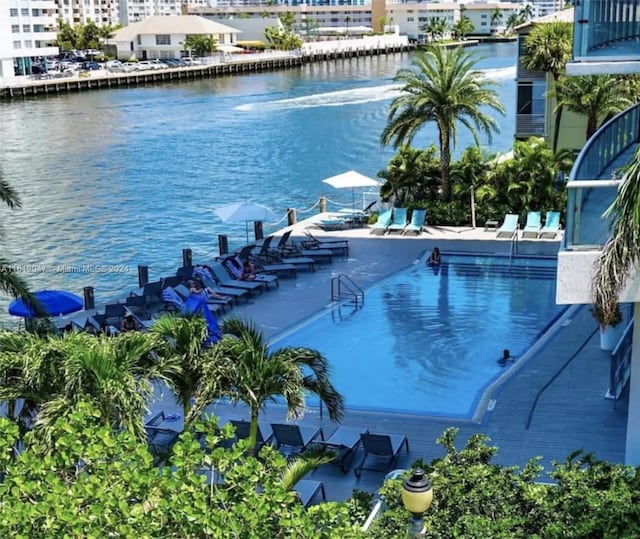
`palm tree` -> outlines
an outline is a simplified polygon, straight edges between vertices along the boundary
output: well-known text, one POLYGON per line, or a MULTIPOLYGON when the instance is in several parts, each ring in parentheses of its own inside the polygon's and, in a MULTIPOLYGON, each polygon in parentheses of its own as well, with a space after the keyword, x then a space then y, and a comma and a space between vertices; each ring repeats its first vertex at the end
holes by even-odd
POLYGON ((506 33, 512 33, 514 30, 521 22, 519 15, 516 13, 511 13, 507 19, 506 24, 506 33))
POLYGON ((191 417, 199 417, 206 406, 215 398, 226 396, 234 402, 243 402, 250 410, 250 424, 249 447, 251 452, 255 452, 259 414, 269 402, 280 396, 286 401, 289 418, 299 417, 303 413, 305 405, 305 391, 317 395, 326 406, 332 421, 340 421, 344 411, 343 399, 330 382, 327 360, 318 352, 310 349, 289 347, 270 351, 261 332, 251 323, 238 318, 231 318, 224 321, 222 329, 224 336, 212 349, 212 362, 208 364, 196 397, 196 401, 191 411, 191 417))
POLYGON ((587 117, 586 141, 593 135, 601 124, 612 116, 631 106, 634 102, 631 96, 626 95, 626 87, 617 77, 611 76, 587 75, 589 76, 564 77, 557 82, 555 95, 557 102, 556 111, 562 107, 568 110, 587 117))
POLYGON ((91 401, 97 408, 106 424, 128 429, 140 438, 144 437, 143 419, 153 392, 151 382, 155 380, 167 381, 167 373, 171 368, 170 364, 153 356, 155 342, 148 334, 133 332, 110 338, 75 332, 42 338, 28 333, 5 332, 0 334, 0 401, 25 399, 37 413, 35 428, 49 437, 51 426, 76 403, 82 400, 91 401))
MULTIPOLYGON (((25 280, 21 278, 15 270, 15 268, 0 252, 0 290, 9 295, 15 298, 20 297, 26 302, 34 306, 36 312, 41 311, 41 307, 34 299, 25 280)), ((0 174, 0 202, 12 210, 19 209, 22 207, 21 200, 16 190, 0 174)), ((4 233, 1 222, 0 225, 0 239, 3 239, 4 233)))
POLYGON ((483 73, 475 69, 478 57, 462 48, 450 49, 430 45, 424 52, 417 52, 413 62, 414 69, 404 68, 398 71, 394 80, 403 84, 400 95, 394 99, 390 106, 387 123, 381 135, 382 145, 393 144, 396 148, 404 144, 409 144, 425 124, 434 122, 438 128, 441 166, 441 186, 443 199, 448 202, 451 198, 451 151, 457 141, 457 122, 462 123, 471 133, 479 146, 478 130, 484 133, 490 143, 494 132, 498 131, 498 123, 483 110, 489 108, 503 114, 505 109, 493 87, 496 83, 486 79, 483 73))
POLYGON ((490 18, 490 23, 493 28, 494 26, 494 33, 497 33, 497 28, 499 25, 504 16, 503 12, 502 11, 499 7, 495 7, 492 11, 490 18))
POLYGON ((619 318, 618 299, 638 265, 640 250, 640 194, 640 147, 625 171, 621 186, 614 201, 604 216, 613 219, 610 226, 611 234, 595 263, 592 284, 592 294, 594 305, 594 312, 598 312, 598 320, 602 326, 613 325, 619 318))
POLYGON ((460 39, 464 40, 469 33, 473 32, 475 28, 471 20, 467 16, 463 16, 453 25, 452 32, 454 39, 460 39))
POLYGON ((532 19, 534 15, 533 8, 531 4, 527 4, 519 11, 518 16, 520 20, 520 24, 522 24, 532 19))
MULTIPOLYGON (((566 22, 554 22, 535 25, 525 42, 525 53, 522 59, 524 68, 530 71, 547 72, 552 75, 554 83, 553 92, 556 88, 558 81, 572 55, 573 33, 573 24, 566 22)), ((562 114, 562 107, 556 108, 553 144, 553 152, 557 150, 558 137, 562 114)))
POLYGON ((204 344, 208 337, 208 330, 204 319, 200 316, 180 316, 172 314, 168 314, 156 319, 151 329, 151 333, 159 338, 159 345, 156 351, 159 355, 178 367, 168 375, 168 383, 178 403, 183 406, 184 418, 188 418, 192 400, 203 377, 204 365, 208 357, 204 349, 204 344))

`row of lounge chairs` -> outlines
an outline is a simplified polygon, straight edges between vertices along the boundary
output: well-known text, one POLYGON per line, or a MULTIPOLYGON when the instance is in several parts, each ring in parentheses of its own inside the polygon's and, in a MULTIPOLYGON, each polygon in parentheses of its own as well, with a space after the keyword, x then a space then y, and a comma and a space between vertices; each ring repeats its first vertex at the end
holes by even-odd
POLYGON ((370 234, 389 234, 393 232, 400 232, 403 236, 410 232, 420 236, 423 230, 427 215, 426 209, 414 209, 411 214, 411 219, 408 218, 408 208, 392 208, 394 209, 386 210, 379 214, 377 221, 372 225, 370 234))
POLYGON ((361 210, 356 209, 344 208, 334 213, 332 217, 318 220, 314 224, 322 229, 326 231, 345 230, 345 229, 361 227, 365 225, 368 220, 371 210, 378 201, 373 201, 361 210))
MULTIPOLYGON (((522 238, 539 239, 554 239, 560 230, 560 212, 550 211, 546 213, 544 227, 542 224, 540 211, 529 211, 527 217, 526 223, 522 231, 522 238)), ((511 239, 516 236, 519 228, 519 216, 516 214, 507 214, 502 225, 497 231, 497 237, 511 239)))

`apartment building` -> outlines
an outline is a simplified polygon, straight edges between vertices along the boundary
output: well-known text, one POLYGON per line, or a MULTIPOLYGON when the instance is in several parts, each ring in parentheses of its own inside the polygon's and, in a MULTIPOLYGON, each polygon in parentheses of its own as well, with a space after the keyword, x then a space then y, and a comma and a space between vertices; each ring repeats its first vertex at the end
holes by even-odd
POLYGON ((149 17, 156 16, 171 16, 183 14, 183 5, 186 5, 189 11, 212 6, 212 0, 117 0, 119 3, 119 23, 124 26, 141 21, 149 17))
MULTIPOLYGON (((609 236, 610 218, 603 215, 616 196, 620 183, 620 170, 636 152, 640 138, 640 104, 635 104, 605 123, 585 144, 574 165, 567 186, 567 212, 564 239, 558 255, 557 302, 561 304, 588 304, 592 303, 591 288, 593 266, 609 236)), ((573 61, 567 66, 567 74, 617 74, 640 73, 640 0, 581 0, 575 4, 573 61)), ((630 465, 640 466, 640 325, 632 324, 626 331, 618 348, 610 354, 610 380, 603 380, 603 387, 608 387, 607 397, 628 405, 625 462, 630 465)), ((636 269, 629 284, 619 297, 619 302, 633 304, 634 319, 640 320, 640 277, 636 269)))
POLYGON ((119 0, 56 0, 58 7, 58 18, 73 26, 79 24, 84 25, 92 21, 99 26, 113 26, 120 24, 119 19, 119 0))
POLYGON ((56 0, 1 0, 0 5, 0 84, 7 85, 18 75, 27 75, 34 72, 40 58, 58 54, 58 48, 54 45, 56 37, 56 0))

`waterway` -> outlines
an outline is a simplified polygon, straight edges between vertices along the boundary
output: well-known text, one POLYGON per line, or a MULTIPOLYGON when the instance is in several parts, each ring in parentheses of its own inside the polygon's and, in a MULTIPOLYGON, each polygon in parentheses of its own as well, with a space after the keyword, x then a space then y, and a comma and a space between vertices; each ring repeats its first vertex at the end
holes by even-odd
MULTIPOLYGON (((398 90, 392 79, 399 68, 410 66, 411 53, 307 65, 299 69, 135 88, 107 90, 0 103, 0 173, 20 194, 24 205, 20 211, 0 210, 6 237, 0 241, 0 253, 25 273, 33 288, 63 288, 80 294, 83 286, 95 286, 97 301, 108 299, 136 286, 136 265, 149 265, 152 279, 175 272, 184 247, 192 248, 198 260, 217 254, 217 234, 227 233, 232 248, 242 246, 245 226, 220 223, 212 208, 245 199, 269 205, 280 218, 288 208, 307 209, 322 195, 341 203, 349 203, 352 192, 331 189, 321 179, 352 169, 373 177, 385 167, 394 150, 380 147, 379 138, 387 119, 388 106, 398 90)), ((515 44, 478 46, 473 50, 483 58, 478 66, 500 86, 496 89, 508 112, 500 121, 501 131, 486 148, 499 152, 511 148, 515 126, 515 44)), ((414 146, 423 146, 437 141, 435 127, 427 127, 416 138, 414 146)), ((458 151, 472 143, 471 135, 460 129, 458 151)), ((0 298, 0 312, 6 312, 6 301, 0 298)))

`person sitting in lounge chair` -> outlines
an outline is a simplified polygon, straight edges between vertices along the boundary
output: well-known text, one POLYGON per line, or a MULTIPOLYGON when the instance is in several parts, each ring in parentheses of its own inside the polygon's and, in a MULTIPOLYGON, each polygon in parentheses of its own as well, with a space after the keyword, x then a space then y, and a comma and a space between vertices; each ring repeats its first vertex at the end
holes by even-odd
POLYGON ((132 313, 127 313, 123 318, 121 325, 121 332, 137 331, 141 328, 138 323, 134 317, 132 313))
POLYGON ((198 279, 193 279, 188 281, 189 289, 191 295, 200 297, 206 302, 209 298, 218 299, 225 299, 227 296, 219 294, 217 292, 208 287, 205 287, 203 283, 198 279))
POLYGON ((256 267, 248 260, 244 260, 242 267, 242 271, 239 277, 239 280, 248 281, 254 281, 256 278, 256 267))

